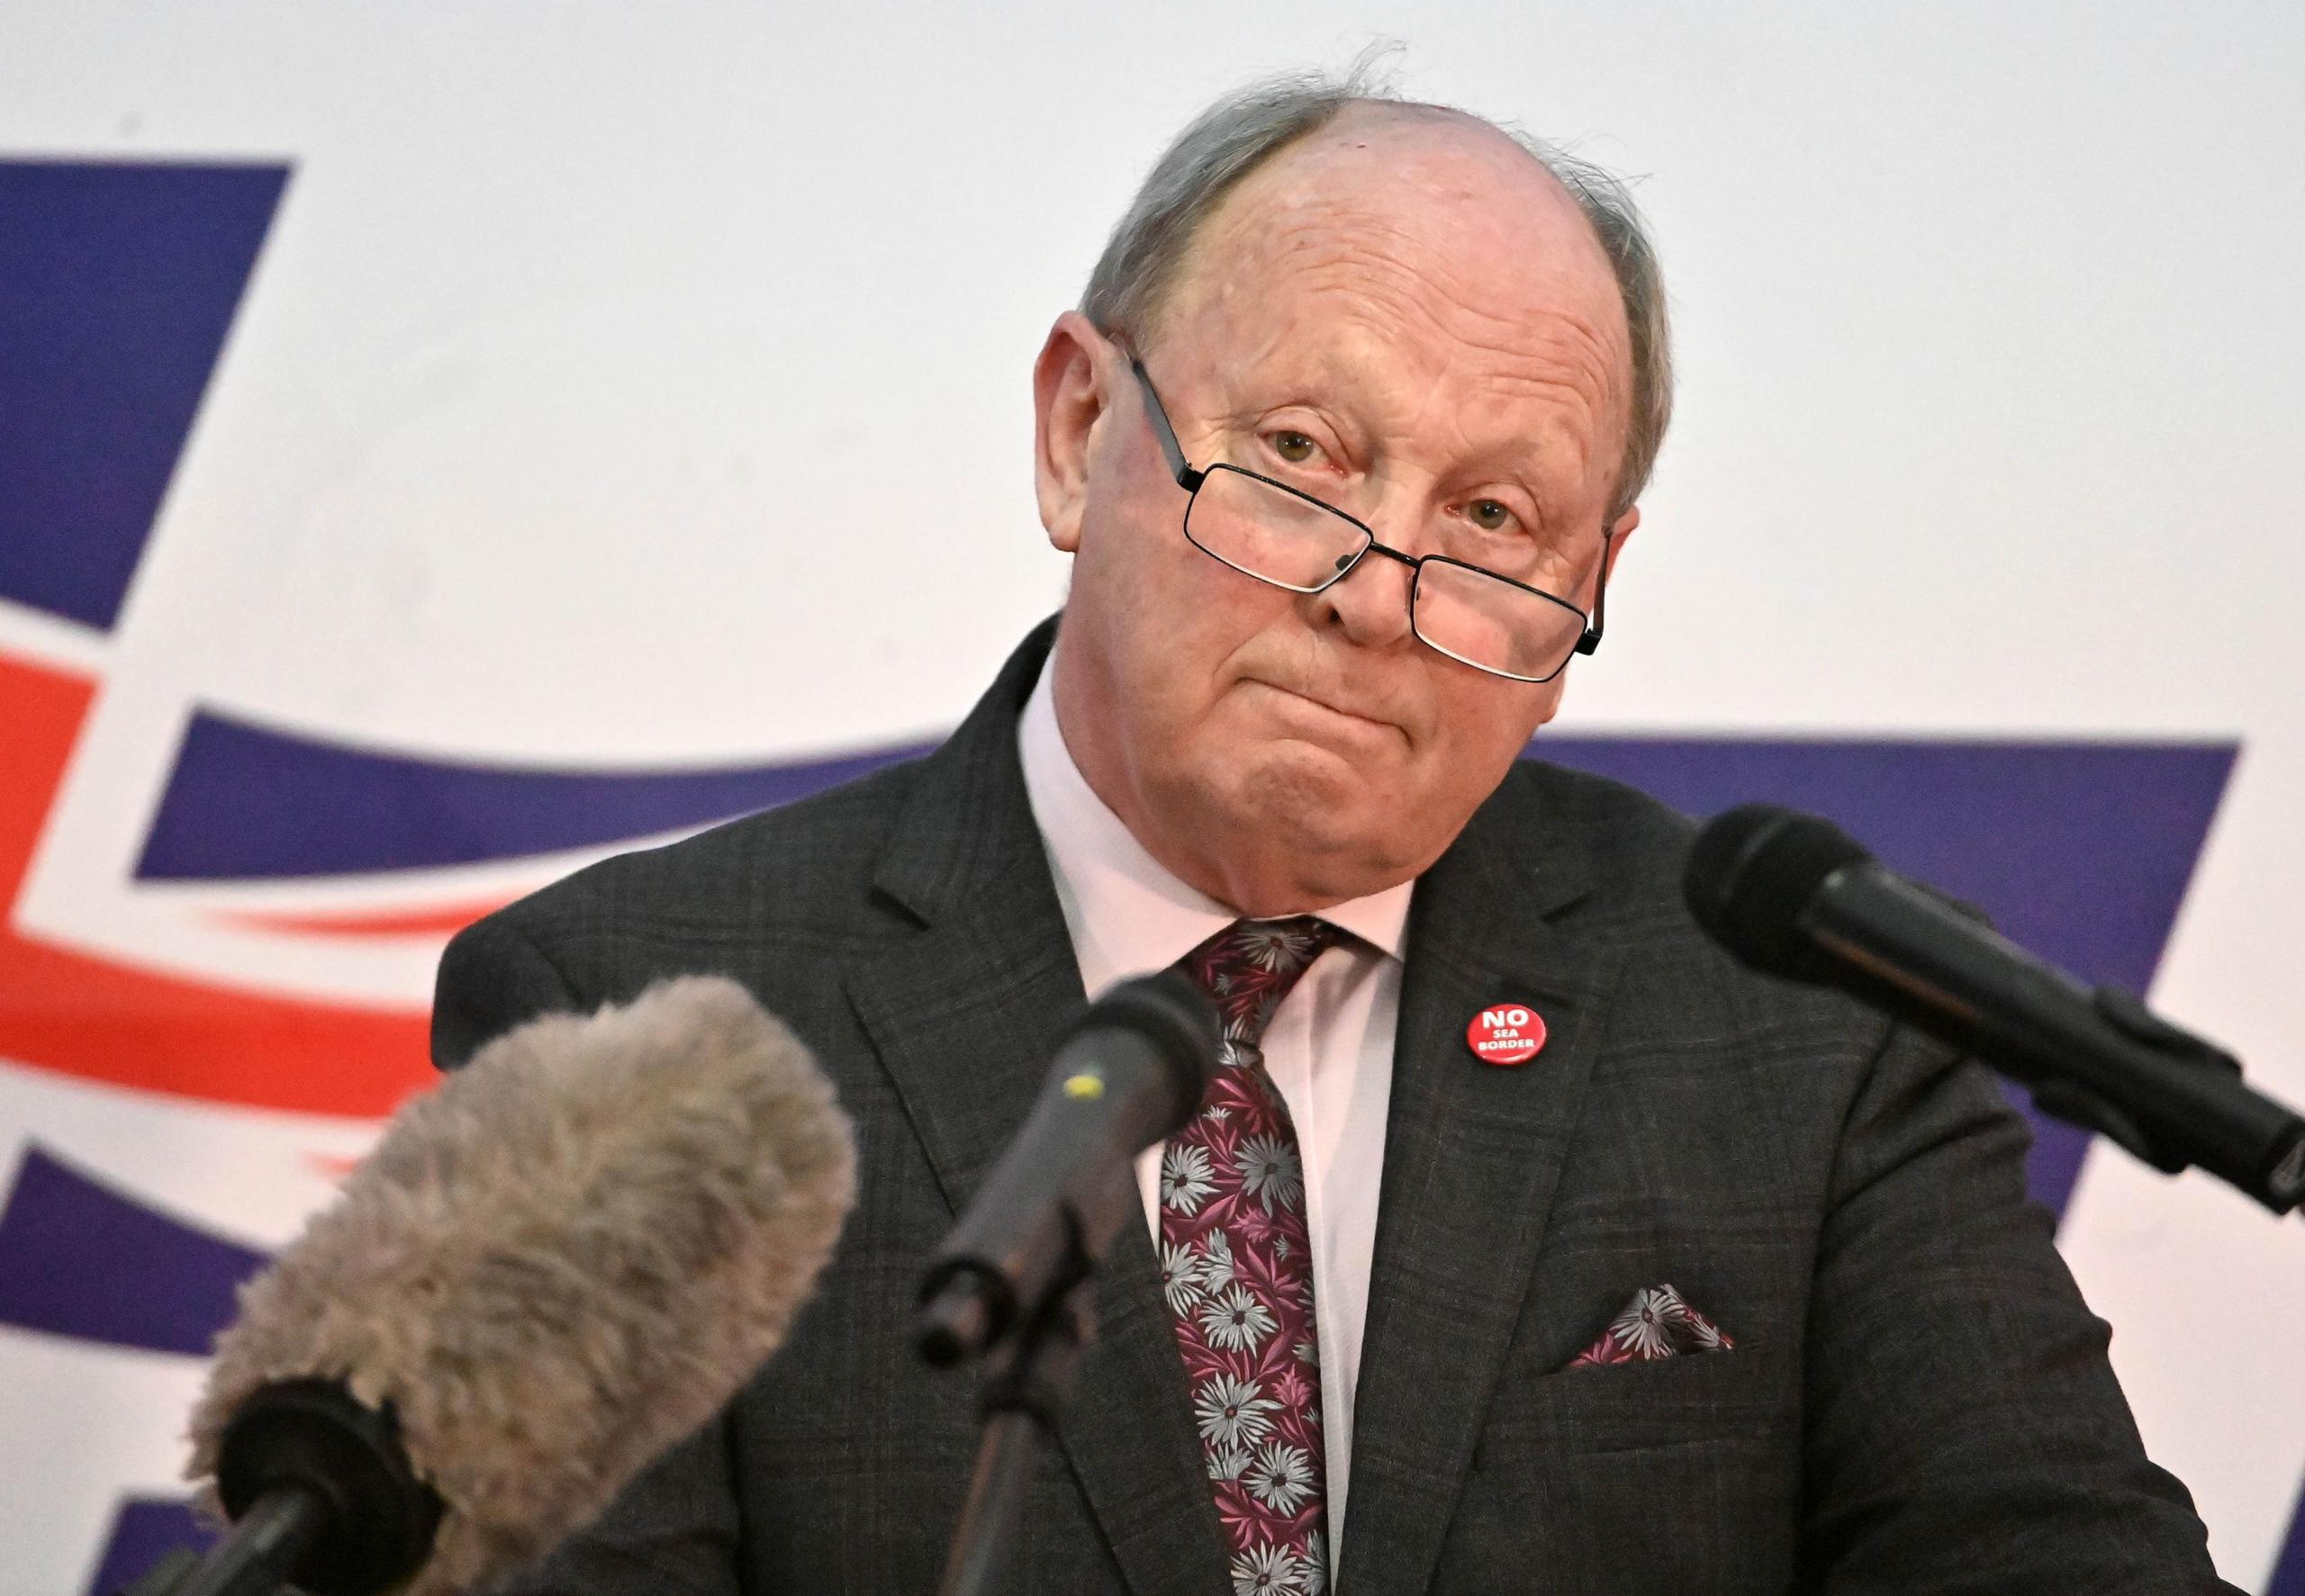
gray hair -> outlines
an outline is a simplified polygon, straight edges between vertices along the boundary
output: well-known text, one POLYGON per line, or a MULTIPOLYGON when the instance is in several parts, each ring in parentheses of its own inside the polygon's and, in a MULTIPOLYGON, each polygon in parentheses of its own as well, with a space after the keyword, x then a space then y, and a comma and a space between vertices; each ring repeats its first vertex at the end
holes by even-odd
POLYGON ((1611 520, 1634 503, 1649 480, 1670 417, 1672 395, 1669 332, 1660 267, 1640 212, 1621 178, 1522 131, 1451 107, 1406 100, 1372 75, 1370 56, 1341 77, 1311 71, 1261 79, 1219 99, 1188 125, 1154 166, 1109 239, 1089 278, 1080 309, 1098 328, 1152 340, 1200 227, 1238 184, 1279 152, 1325 126, 1349 107, 1366 104, 1466 118, 1512 138, 1567 188, 1598 237, 1618 284, 1629 331, 1632 370, 1629 430, 1613 494, 1611 520))

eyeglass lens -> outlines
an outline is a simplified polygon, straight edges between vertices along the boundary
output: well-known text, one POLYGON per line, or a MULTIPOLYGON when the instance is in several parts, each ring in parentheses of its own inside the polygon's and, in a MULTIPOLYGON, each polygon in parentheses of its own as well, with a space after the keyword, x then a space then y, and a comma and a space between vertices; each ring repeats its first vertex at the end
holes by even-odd
MULTIPOLYGON (((1369 534, 1339 512, 1238 469, 1217 466, 1207 471, 1188 509, 1185 530, 1191 541, 1224 564, 1269 582, 1300 592, 1320 591, 1368 547, 1369 534)), ((1438 559, 1420 564, 1411 612, 1417 633, 1428 645, 1478 669, 1524 680, 1546 680, 1566 664, 1584 630, 1585 616, 1566 603, 1484 572, 1438 559)))

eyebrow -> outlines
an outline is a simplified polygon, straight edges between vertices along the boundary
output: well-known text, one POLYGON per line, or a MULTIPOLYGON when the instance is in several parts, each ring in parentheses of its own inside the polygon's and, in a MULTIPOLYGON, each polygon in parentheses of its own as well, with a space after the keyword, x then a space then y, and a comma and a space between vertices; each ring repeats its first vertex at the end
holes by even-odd
MULTIPOLYGON (((1454 477, 1482 475, 1514 484, 1543 503, 1556 466, 1573 469, 1581 464, 1581 454, 1537 434, 1522 432, 1478 442, 1454 456, 1443 474, 1454 477)), ((1302 386, 1281 390, 1307 395, 1261 405, 1238 407, 1213 419, 1219 426, 1243 428, 1273 410, 1297 404, 1321 411, 1347 434, 1345 441, 1358 454, 1366 454, 1369 439, 1384 436, 1384 429, 1372 423, 1368 404, 1355 401, 1378 385, 1331 378, 1318 387, 1302 386)))

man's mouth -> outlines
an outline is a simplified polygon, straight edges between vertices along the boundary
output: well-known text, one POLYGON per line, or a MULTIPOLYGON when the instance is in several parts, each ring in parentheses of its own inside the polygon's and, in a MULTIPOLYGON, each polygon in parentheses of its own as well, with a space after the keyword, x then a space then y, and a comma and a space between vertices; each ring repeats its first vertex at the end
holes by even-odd
POLYGON ((1256 678, 1256 683, 1300 704, 1305 705, 1342 722, 1370 731, 1382 731, 1406 736, 1404 730, 1395 719, 1343 707, 1327 699, 1294 688, 1256 678))

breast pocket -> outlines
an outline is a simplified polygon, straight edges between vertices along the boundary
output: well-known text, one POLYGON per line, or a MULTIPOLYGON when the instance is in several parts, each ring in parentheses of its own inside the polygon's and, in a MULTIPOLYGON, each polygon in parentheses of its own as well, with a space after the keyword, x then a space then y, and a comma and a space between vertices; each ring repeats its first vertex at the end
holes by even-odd
POLYGON ((1538 1445, 1553 1453, 1604 1453, 1718 1440, 1758 1440, 1794 1415, 1773 1358, 1764 1351, 1742 1348, 1641 1362, 1574 1367, 1542 1375, 1518 1374, 1508 1366, 1495 1393, 1483 1428, 1480 1453, 1538 1445))
POLYGON ((1791 1581, 1797 1542, 1799 1419, 1768 1355, 1741 1348, 1644 1363, 1585 1367, 1515 1378, 1509 1369, 1495 1394, 1447 1540, 1437 1591, 1671 1591, 1686 1592, 1783 1591, 1791 1581))

